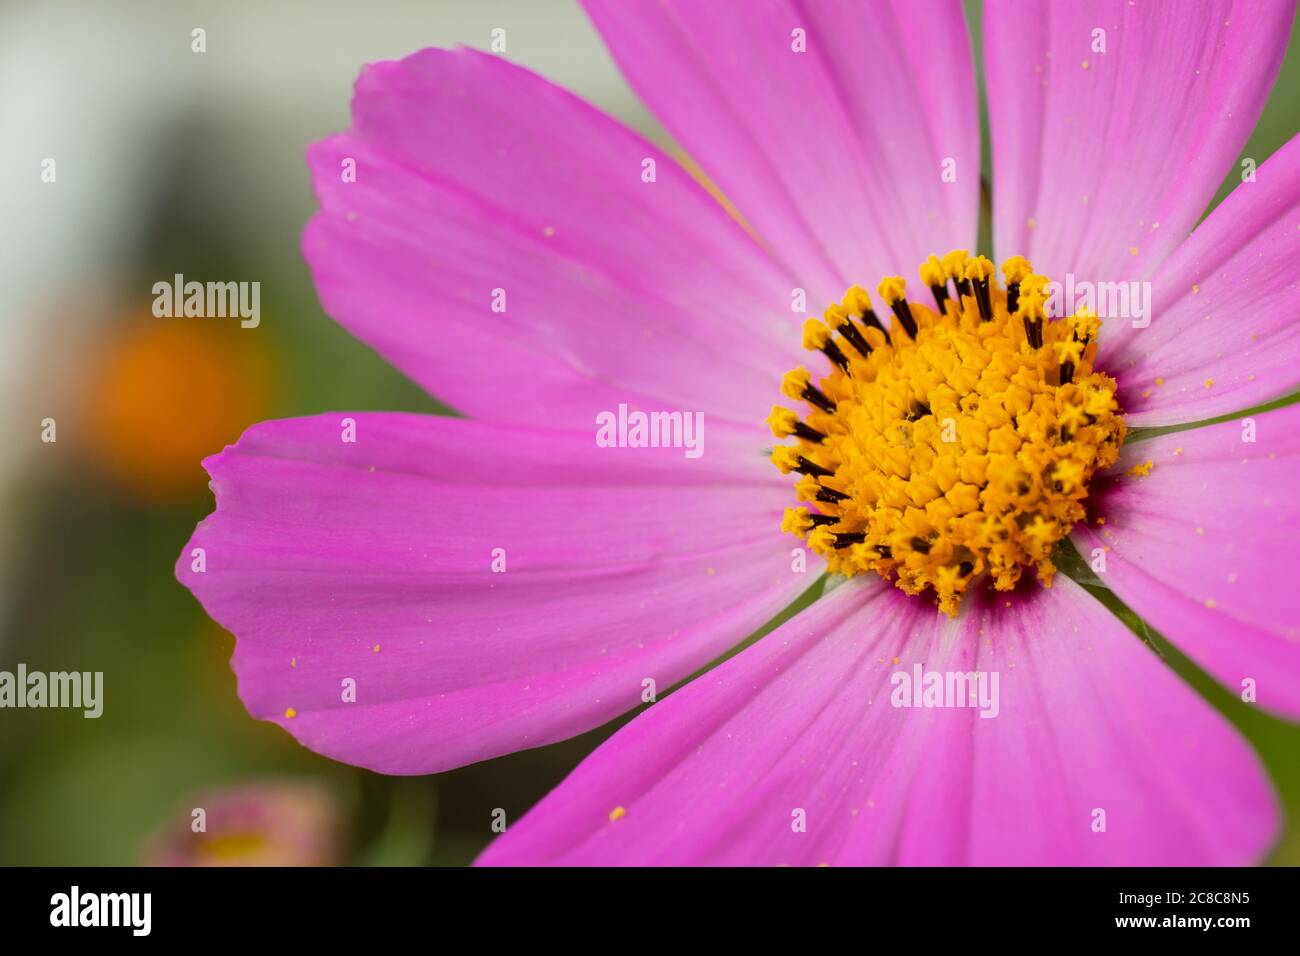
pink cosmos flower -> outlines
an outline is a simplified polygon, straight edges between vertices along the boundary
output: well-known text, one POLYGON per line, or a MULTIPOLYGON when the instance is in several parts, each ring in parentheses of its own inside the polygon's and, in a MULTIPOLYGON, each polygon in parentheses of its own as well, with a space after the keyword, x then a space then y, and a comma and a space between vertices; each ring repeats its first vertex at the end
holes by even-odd
POLYGON ((183 813, 153 836, 143 856, 144 865, 186 867, 255 866, 325 866, 337 864, 341 858, 342 814, 337 801, 323 786, 307 782, 267 780, 241 784, 196 795, 183 813))
MULTIPOLYGON (((365 69, 357 83, 351 131, 314 144, 308 157, 321 207, 302 243, 327 312, 465 418, 347 412, 259 424, 206 464, 218 504, 181 555, 177 576, 238 639, 233 661, 245 705, 323 755, 390 774, 426 774, 575 736, 640 705, 649 680, 662 694, 761 627, 817 579, 823 557, 864 567, 743 652, 646 708, 484 853, 484 864, 1240 864, 1260 860, 1276 839, 1280 811, 1259 761, 1233 728, 1084 588, 1059 573, 1047 588, 998 548, 1048 548, 1087 504, 1071 540, 1115 594, 1233 692, 1256 687, 1260 708, 1300 717, 1300 592, 1290 580, 1300 548, 1300 405, 1238 420, 1147 438, 1130 432, 1117 462, 1081 487, 1055 470, 1031 477, 1035 494, 1058 501, 1052 522, 1022 520, 985 548, 952 523, 900 539, 879 510, 855 533, 822 528, 922 468, 912 441, 935 416, 920 392, 912 411, 843 398, 870 361, 878 382, 936 343, 989 334, 989 360, 935 401, 979 397, 1034 449, 1058 462, 1069 428, 1029 426, 1007 390, 988 397, 1002 361, 1019 362, 1048 408, 1066 407, 1093 366, 1092 393, 1130 429, 1206 421, 1291 393, 1300 384, 1297 253, 1300 249, 1300 144, 1292 140, 1198 224, 1263 107, 1291 28, 1292 2, 986 2, 984 15, 995 251, 1056 280, 1152 283, 1150 327, 1107 318, 1098 344, 1085 312, 1048 324, 1061 367, 1034 341, 1028 279, 1020 304, 963 257, 935 283, 950 302, 930 310, 883 283, 897 318, 875 330, 854 284, 915 272, 931 253, 974 248, 980 199, 978 100, 966 21, 956 0, 762 2, 584 0, 589 14, 636 91, 737 211, 735 218, 668 154, 549 82, 492 54, 434 49, 365 69), (798 423, 903 455, 900 473, 860 451, 830 462, 807 440, 801 492, 834 491, 784 519, 808 538, 806 550, 780 529, 795 482, 772 467, 767 419, 783 376, 803 358, 833 397, 798 423), (619 408, 703 412, 707 442, 697 460, 677 448, 599 448, 592 422, 619 408), (896 681, 923 670, 1000 676, 996 719, 969 707, 891 707, 896 681), (829 361, 801 351, 802 296, 843 335, 807 332, 829 361), (874 446, 856 430, 904 411, 914 425, 874 446), (955 618, 934 608, 945 574, 967 588, 955 618)), ((978 511, 1016 466, 989 450, 971 483, 978 511)), ((905 521, 939 519, 904 502, 905 521)))

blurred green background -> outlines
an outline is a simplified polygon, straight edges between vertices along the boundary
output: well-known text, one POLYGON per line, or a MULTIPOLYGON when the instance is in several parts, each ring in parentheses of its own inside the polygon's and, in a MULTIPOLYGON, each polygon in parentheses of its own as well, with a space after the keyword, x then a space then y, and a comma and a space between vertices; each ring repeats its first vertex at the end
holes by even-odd
MULTIPOLYGON (((172 564, 212 501, 199 462, 257 420, 346 409, 438 412, 440 407, 323 315, 298 250, 298 234, 314 208, 302 153, 308 142, 347 126, 351 84, 362 64, 456 41, 487 48, 494 27, 507 30, 507 55, 578 92, 664 144, 672 145, 623 83, 576 4, 561 0, 334 3, 87 3, 6 4, 0 11, 0 143, 0 190, 11 247, 0 260, 4 299, 0 415, 7 439, 0 453, 0 669, 104 671, 106 703, 98 721, 69 710, 0 710, 0 864, 131 864, 147 858, 161 828, 187 829, 190 810, 226 789, 264 780, 310 780, 334 804, 332 861, 367 864, 466 864, 489 842, 494 808, 515 821, 621 722, 571 741, 428 778, 388 778, 321 759, 243 711, 227 661, 233 644, 172 577, 172 564), (231 321, 153 319, 151 285, 174 274, 262 282, 262 323, 255 331, 231 321), (41 444, 38 423, 47 416, 58 421, 58 443, 41 444), (39 183, 40 162, 57 159, 57 183, 39 183), (206 29, 207 53, 190 51, 193 28, 206 29)), ((1266 761, 1292 820, 1273 862, 1300 863, 1300 729, 1267 717, 1219 689, 1129 615, 1125 618, 1243 730, 1266 761)), ((1293 45, 1262 121, 1241 155, 1263 161, 1300 127, 1300 42, 1293 45)), ((979 39, 978 4, 968 4, 974 37, 979 39)))

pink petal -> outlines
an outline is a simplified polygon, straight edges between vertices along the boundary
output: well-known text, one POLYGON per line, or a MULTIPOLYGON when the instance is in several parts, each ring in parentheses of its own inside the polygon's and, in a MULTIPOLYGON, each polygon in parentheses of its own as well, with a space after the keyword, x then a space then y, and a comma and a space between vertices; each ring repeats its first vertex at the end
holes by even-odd
POLYGON ((468 51, 425 50, 401 61, 368 66, 357 82, 352 131, 314 144, 308 156, 322 210, 307 227, 302 246, 326 311, 428 390, 472 416, 586 430, 596 412, 628 400, 644 409, 689 409, 760 424, 798 346, 791 290, 795 285, 701 186, 661 151, 568 93, 499 57, 468 51), (654 182, 642 181, 645 160, 655 161, 654 182), (355 183, 344 179, 349 159, 355 163, 355 183))
POLYGON ((1260 859, 1278 833, 1278 808, 1257 759, 1229 724, 1167 669, 1139 640, 1077 585, 1061 576, 1049 591, 1034 585, 1020 596, 979 592, 956 623, 886 585, 855 580, 835 590, 756 645, 649 708, 595 751, 571 776, 493 844, 479 860, 484 864, 1242 864, 1260 859), (918 663, 926 670, 998 673, 1000 710, 988 720, 971 708, 932 709, 892 707, 894 672, 910 674, 918 663), (1098 809, 1105 811, 1105 832, 1093 831, 1098 809), (797 810, 805 814, 806 832, 796 832, 797 810))
POLYGON ((1212 0, 1195 3, 1134 3, 1124 0, 1089 3, 1054 3, 1049 0, 990 0, 985 6, 986 71, 994 165, 994 243, 999 257, 1021 254, 1030 258, 1037 271, 1061 282, 1068 272, 1085 281, 1115 281, 1149 275, 1190 232, 1235 159, 1260 114, 1284 54, 1295 4, 1292 0, 1264 0, 1248 3, 1212 0), (1105 53, 1094 52, 1095 30, 1104 30, 1105 53))
POLYGON ((882 275, 901 274, 916 283, 917 267, 928 254, 975 243, 979 182, 978 108, 967 28, 960 4, 952 0, 894 0, 869 6, 850 2, 797 3, 791 0, 740 5, 722 0, 669 0, 656 4, 603 0, 583 1, 631 86, 807 288, 812 303, 821 307, 857 281, 872 289, 882 275), (944 159, 955 160, 956 182, 942 180, 944 159), (795 52, 800 29, 807 52, 795 52))
POLYGON ((1300 291, 1300 137, 1294 138, 1258 169, 1256 181, 1239 185, 1157 271, 1152 288, 1153 319, 1149 329, 1133 329, 1131 323, 1108 323, 1102 337, 1102 365, 1119 380, 1121 404, 1130 424, 1147 426, 1202 420, 1244 409, 1293 392, 1300 384, 1300 321, 1295 310, 1300 291))
POLYGON ((1103 581, 1138 614, 1234 692, 1242 693, 1244 679, 1255 682, 1260 707, 1300 718, 1300 592, 1293 579, 1300 556, 1300 508, 1294 495, 1300 484, 1300 406, 1291 406, 1245 419, 1171 434, 1126 446, 1114 471, 1119 477, 1111 488, 1099 490, 1095 508, 1106 524, 1078 527, 1073 538, 1085 559, 1106 548, 1103 581), (1149 461, 1153 466, 1148 477, 1125 475, 1126 470, 1149 461), (1253 422, 1256 442, 1246 442, 1247 422, 1253 422))
POLYGON ((218 503, 216 513, 201 523, 177 564, 177 576, 238 640, 233 662, 244 702, 254 716, 279 723, 307 746, 330 757, 389 773, 429 773, 575 735, 639 705, 646 678, 665 690, 762 625, 817 575, 791 573, 790 547, 778 529, 790 494, 787 480, 722 455, 687 460, 682 449, 598 448, 592 435, 399 414, 337 413, 256 425, 235 445, 206 461, 218 503), (344 417, 356 421, 356 443, 339 440, 344 417), (343 701, 344 680, 356 681, 355 703, 343 701), (205 549, 206 571, 193 571, 195 548, 205 549), (492 571, 495 549, 504 549, 505 573, 492 571))

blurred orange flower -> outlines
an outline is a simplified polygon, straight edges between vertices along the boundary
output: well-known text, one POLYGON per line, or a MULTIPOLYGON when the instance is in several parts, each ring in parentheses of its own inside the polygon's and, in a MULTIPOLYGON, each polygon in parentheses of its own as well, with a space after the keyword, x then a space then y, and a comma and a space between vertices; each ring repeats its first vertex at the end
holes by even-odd
MULTIPOLYGON (((270 404, 271 376, 268 353, 258 333, 211 319, 159 319, 152 317, 119 323, 90 355, 82 399, 87 451, 97 470, 130 494, 155 503, 183 499, 204 489, 207 479, 200 460, 234 441, 246 426, 265 417, 270 404)), ((147 305, 139 313, 149 315, 147 305)))

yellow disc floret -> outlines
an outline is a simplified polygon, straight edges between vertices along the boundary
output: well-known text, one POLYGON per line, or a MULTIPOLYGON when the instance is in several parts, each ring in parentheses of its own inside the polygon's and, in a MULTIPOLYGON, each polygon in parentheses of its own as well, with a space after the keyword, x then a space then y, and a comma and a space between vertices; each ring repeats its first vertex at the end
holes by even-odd
POLYGON ((1046 316, 1047 282, 1020 256, 1003 263, 1006 291, 997 287, 993 262, 961 250, 927 260, 919 270, 939 310, 908 301, 902 277, 886 277, 877 290, 893 314, 882 322, 865 291, 855 286, 821 318, 807 321, 803 344, 830 359, 828 371, 819 378, 801 366, 785 376, 781 392, 808 405, 803 417, 779 405, 768 420, 774 436, 796 440, 773 450, 772 460, 783 473, 797 472, 796 499, 804 504, 788 509, 781 525, 827 559, 830 571, 847 575, 873 570, 910 594, 929 593, 943 611, 955 616, 964 593, 984 575, 999 590, 1012 590, 1028 567, 1045 586, 1052 582, 1054 546, 1082 519, 1090 478, 1116 461, 1125 433, 1112 378, 1093 369, 1100 321, 1088 311, 1057 319, 1046 316))

